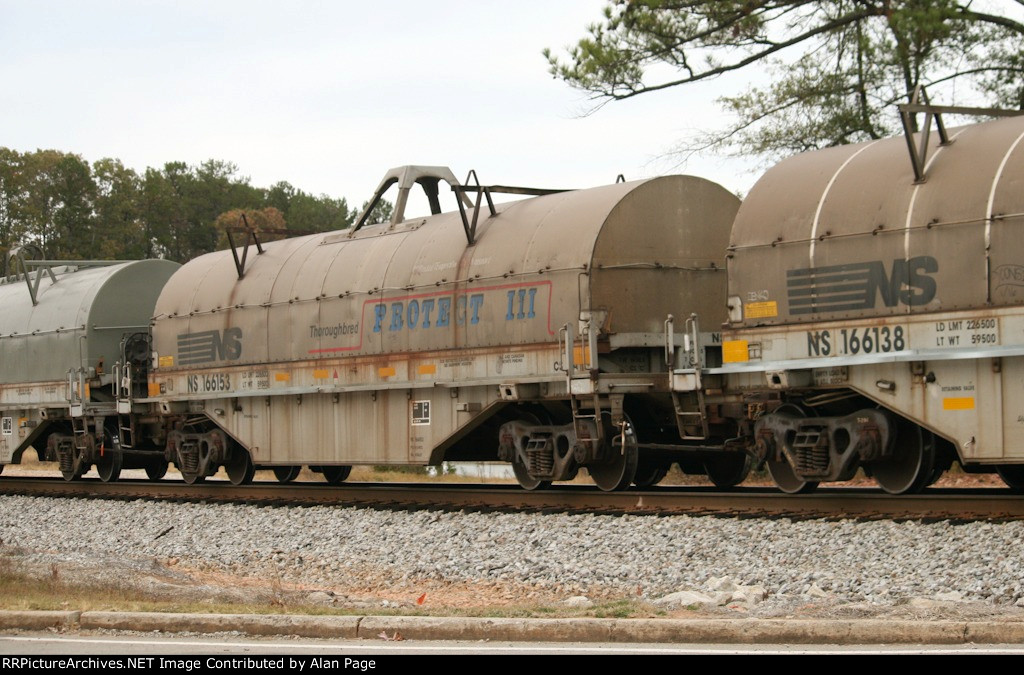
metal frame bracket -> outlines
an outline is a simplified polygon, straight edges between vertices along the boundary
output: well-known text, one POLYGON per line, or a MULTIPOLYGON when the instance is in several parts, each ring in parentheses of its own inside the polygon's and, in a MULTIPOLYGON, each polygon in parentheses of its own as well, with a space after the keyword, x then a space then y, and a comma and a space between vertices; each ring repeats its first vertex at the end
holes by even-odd
POLYGON ((908 103, 897 105, 900 116, 915 177, 914 183, 924 183, 927 179, 926 171, 928 155, 928 149, 933 119, 937 128, 941 146, 950 145, 953 141, 948 135, 942 117, 943 113, 962 115, 1001 117, 1024 115, 1024 110, 1015 110, 953 106, 934 106, 930 104, 924 85, 918 84, 910 95, 908 103), (917 129, 916 118, 917 113, 925 113, 924 125, 917 129))
POLYGON ((459 209, 468 244, 471 246, 475 244, 477 224, 482 201, 485 197, 491 218, 497 215, 491 193, 510 194, 529 196, 542 196, 569 191, 564 189, 544 189, 497 185, 481 186, 475 170, 470 170, 463 185, 452 184, 452 189, 458 196, 459 209), (471 222, 463 202, 474 208, 471 222), (469 191, 477 193, 475 204, 466 196, 469 191))
POLYGON ((264 251, 254 228, 250 226, 244 212, 240 216, 240 222, 244 225, 233 228, 227 228, 226 231, 234 263, 236 268, 238 279, 242 279, 244 276, 246 263, 250 245, 254 243, 257 250, 257 255, 263 255, 264 251), (246 237, 241 257, 238 254, 238 248, 232 235, 233 230, 241 231, 245 233, 246 237))

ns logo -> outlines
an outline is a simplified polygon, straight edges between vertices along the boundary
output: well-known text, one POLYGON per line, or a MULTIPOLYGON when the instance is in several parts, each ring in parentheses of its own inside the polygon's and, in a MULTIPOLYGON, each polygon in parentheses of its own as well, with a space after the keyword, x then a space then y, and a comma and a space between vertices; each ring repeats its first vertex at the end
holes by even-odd
POLYGON ((934 299, 937 289, 936 281, 931 275, 938 272, 938 262, 933 256, 918 256, 907 259, 894 259, 888 271, 881 260, 802 269, 787 270, 787 291, 791 315, 875 309, 879 298, 885 307, 894 307, 900 304, 911 306, 924 306, 934 299))
POLYGON ((236 326, 219 331, 208 331, 177 335, 178 361, 179 365, 193 365, 216 361, 229 361, 238 360, 242 353, 242 330, 236 326))

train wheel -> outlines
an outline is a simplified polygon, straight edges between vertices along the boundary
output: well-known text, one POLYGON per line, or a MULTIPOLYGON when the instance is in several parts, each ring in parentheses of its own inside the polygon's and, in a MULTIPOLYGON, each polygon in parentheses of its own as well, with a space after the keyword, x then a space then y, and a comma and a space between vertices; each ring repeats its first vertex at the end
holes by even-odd
POLYGON ((546 489, 551 486, 551 481, 548 481, 533 477, 526 466, 517 457, 512 463, 513 471, 518 483, 523 489, 532 490, 546 489))
POLYGON ((160 462, 162 463, 147 465, 144 469, 149 480, 154 481, 160 480, 165 476, 168 469, 168 466, 166 462, 160 462))
POLYGON ((1007 486, 1016 491, 1024 491, 1024 465, 1000 465, 996 467, 998 474, 1007 486))
POLYGON ((281 466, 277 467, 273 467, 272 471, 279 483, 289 483, 295 480, 298 476, 301 470, 301 466, 281 466))
POLYGON ((119 478, 123 463, 123 457, 120 451, 118 438, 108 429, 104 429, 100 447, 99 457, 95 464, 98 475, 103 482, 115 482, 119 478))
POLYGON ((638 461, 638 451, 636 437, 630 422, 627 419, 621 431, 607 425, 606 430, 610 437, 611 447, 608 459, 604 463, 587 465, 587 469, 595 483, 601 490, 608 492, 628 489, 636 474, 638 461))
POLYGON ((935 437, 935 454, 934 465, 931 476, 927 482, 923 487, 929 487, 938 481, 944 473, 950 470, 957 459, 957 455, 956 446, 951 442, 940 437, 935 437))
POLYGON ((73 447, 70 451, 66 450, 59 451, 58 456, 58 462, 62 476, 65 481, 71 481, 80 479, 89 468, 88 464, 83 460, 83 452, 73 447))
POLYGON ((206 476, 202 474, 189 472, 184 471, 179 469, 183 480, 188 484, 195 484, 204 483, 206 476))
POLYGON ((929 484, 935 464, 935 439, 933 434, 910 422, 903 421, 898 425, 893 454, 889 461, 872 463, 871 472, 877 484, 887 493, 894 494, 916 493, 929 484))
MULTIPOLYGON (((778 488, 784 492, 791 494, 799 494, 811 492, 817 488, 819 483, 815 481, 806 481, 797 476, 784 454, 780 460, 775 460, 770 458, 765 461, 765 465, 770 475, 778 488)), ((774 413, 796 418, 808 417, 809 410, 793 403, 786 403, 778 408, 774 413)), ((809 412, 813 416, 813 411, 809 412)))
POLYGON ((773 480, 778 488, 784 492, 792 494, 797 494, 808 493, 816 489, 819 483, 814 481, 805 481, 797 476, 788 462, 784 457, 783 459, 778 461, 772 460, 767 460, 765 464, 773 480))
POLYGON ((232 451, 230 460, 224 467, 231 483, 235 485, 251 484, 255 472, 255 468, 252 462, 249 452, 237 446, 232 451))
POLYGON ((328 484, 333 485, 337 485, 345 481, 350 475, 352 468, 351 466, 344 465, 342 466, 325 466, 321 467, 322 472, 328 484))
POLYGON ((639 488, 645 488, 654 486, 664 479, 668 472, 671 466, 671 462, 660 462, 655 460, 645 459, 639 459, 632 484, 639 488))
POLYGON ((743 482, 748 476, 751 465, 750 456, 745 453, 730 453, 704 462, 704 467, 708 477, 715 486, 722 489, 731 488, 743 482))
POLYGON ((117 481, 119 477, 122 465, 122 457, 120 452, 105 452, 103 456, 96 462, 96 468, 101 481, 109 483, 117 481))
MULTIPOLYGON (((513 471, 518 483, 523 489, 531 491, 547 489, 551 486, 552 481, 534 477, 527 466, 520 457, 518 451, 514 451, 514 456, 512 462, 513 471)), ((520 412, 519 422, 528 426, 537 426, 551 424, 551 420, 545 411, 539 410, 520 412)), ((525 436, 520 442, 524 450, 529 440, 525 436)))

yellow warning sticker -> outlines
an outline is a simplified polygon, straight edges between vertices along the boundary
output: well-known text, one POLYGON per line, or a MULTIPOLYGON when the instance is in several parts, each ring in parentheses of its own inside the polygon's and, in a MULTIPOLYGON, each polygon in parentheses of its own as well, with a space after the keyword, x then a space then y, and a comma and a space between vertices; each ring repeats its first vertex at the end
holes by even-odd
POLYGON ((423 375, 431 375, 436 374, 437 370, 437 366, 434 364, 424 364, 418 366, 417 370, 418 374, 423 375))
POLYGON ((275 372, 275 381, 281 382, 285 382, 290 381, 290 373, 284 372, 275 372))
POLYGON ((733 341, 724 341, 722 345, 723 363, 733 363, 749 361, 748 341, 744 340, 735 340, 733 341))
POLYGON ((971 410, 975 409, 975 397, 950 397, 943 399, 943 410, 971 410))
POLYGON ((778 317, 777 301, 766 301, 761 302, 748 303, 744 305, 744 318, 752 319, 778 317))
POLYGON ((378 375, 381 377, 390 377, 396 375, 396 368, 388 366, 378 368, 378 375))
POLYGON ((174 356, 160 356, 158 360, 158 366, 161 368, 169 367, 173 367, 174 363, 174 356))
POLYGON ((313 375, 314 379, 327 379, 330 375, 326 369, 317 369, 313 371, 313 375))

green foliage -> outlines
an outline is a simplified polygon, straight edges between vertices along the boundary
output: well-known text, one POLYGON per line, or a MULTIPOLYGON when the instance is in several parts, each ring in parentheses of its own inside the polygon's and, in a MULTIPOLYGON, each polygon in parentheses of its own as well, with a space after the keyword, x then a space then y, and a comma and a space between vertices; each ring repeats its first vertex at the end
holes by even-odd
POLYGON ((141 203, 139 199, 142 183, 136 172, 124 166, 119 160, 106 158, 94 162, 92 169, 93 179, 96 185, 93 226, 90 230, 90 251, 78 250, 78 256, 102 259, 133 259, 147 257, 151 253, 142 219, 141 203))
MULTIPOLYGON (((393 212, 393 204, 387 200, 381 199, 374 207, 367 219, 366 224, 374 224, 390 222, 393 212)), ((361 207, 359 214, 356 214, 357 219, 368 207, 370 203, 368 199, 361 207)))
POLYGON ((984 4, 967 0, 610 0, 602 21, 589 27, 588 34, 561 58, 545 50, 552 74, 603 102, 711 79, 729 72, 760 66, 772 73, 771 84, 719 99, 734 120, 726 129, 706 135, 679 149, 686 151, 721 145, 742 154, 753 153, 766 157, 890 135, 898 129, 893 107, 919 84, 927 86, 934 100, 965 105, 1024 108, 1024 24, 1010 17, 1010 7, 1021 8, 1022 0, 993 0, 984 4))
POLYGON ((114 158, 103 158, 91 165, 78 155, 50 150, 21 153, 0 146, 0 254, 19 244, 35 244, 44 250, 47 257, 55 259, 132 259, 162 257, 182 262, 226 245, 225 227, 236 224, 242 211, 262 229, 286 230, 296 235, 350 227, 355 215, 344 200, 322 195, 316 198, 281 181, 268 189, 253 187, 232 163, 212 159, 195 166, 173 161, 160 168, 147 168, 141 176, 114 158))
POLYGON ((351 226, 357 214, 349 208, 345 199, 335 199, 323 194, 318 197, 313 196, 301 191, 296 191, 292 197, 285 212, 287 222, 292 229, 308 233, 338 230, 351 226))
POLYGON ((416 475, 429 475, 428 467, 416 465, 373 465, 372 470, 377 473, 392 473, 416 475))

